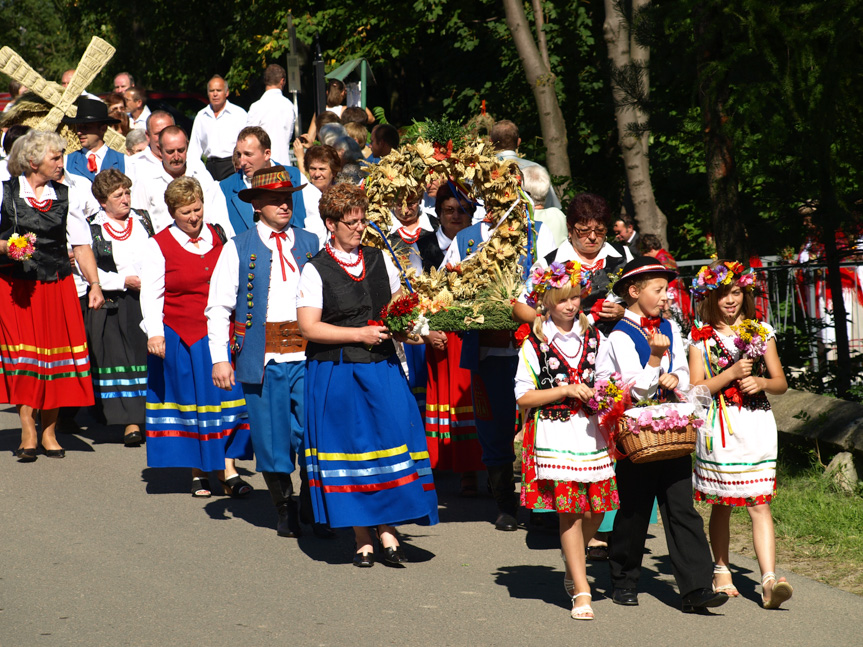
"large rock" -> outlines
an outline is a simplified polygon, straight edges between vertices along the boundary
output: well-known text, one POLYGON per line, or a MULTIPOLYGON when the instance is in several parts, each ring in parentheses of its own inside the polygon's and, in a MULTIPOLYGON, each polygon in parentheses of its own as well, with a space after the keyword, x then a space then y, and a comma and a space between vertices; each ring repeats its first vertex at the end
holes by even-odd
POLYGON ((779 431, 831 444, 846 451, 863 452, 863 404, 797 390, 789 389, 785 394, 777 396, 768 396, 774 413, 779 431))
POLYGON ((826 474, 832 477, 838 486, 847 492, 852 493, 856 490, 859 478, 853 454, 849 452, 840 452, 831 461, 826 469, 826 474))

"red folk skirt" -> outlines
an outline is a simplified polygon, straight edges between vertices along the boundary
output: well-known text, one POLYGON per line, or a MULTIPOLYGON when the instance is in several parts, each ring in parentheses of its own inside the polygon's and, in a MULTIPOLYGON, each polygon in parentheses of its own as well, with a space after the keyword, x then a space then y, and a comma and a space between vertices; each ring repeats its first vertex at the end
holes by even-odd
POLYGON ((425 425, 426 439, 432 468, 457 472, 480 471, 485 469, 481 459, 482 451, 475 426, 470 371, 459 367, 463 340, 457 333, 449 332, 447 336, 447 346, 443 351, 427 345, 426 358, 428 377, 426 396, 425 425))
POLYGON ((521 505, 532 510, 549 510, 564 513, 583 514, 587 512, 602 513, 619 509, 619 501, 616 480, 612 478, 596 482, 559 481, 536 478, 535 441, 536 433, 534 420, 532 416, 525 427, 522 448, 522 476, 521 505))
POLYGON ((87 343, 80 302, 71 276, 55 282, 16 279, 0 274, 0 402, 30 406, 36 409, 53 409, 66 406, 88 406, 94 403, 87 343))

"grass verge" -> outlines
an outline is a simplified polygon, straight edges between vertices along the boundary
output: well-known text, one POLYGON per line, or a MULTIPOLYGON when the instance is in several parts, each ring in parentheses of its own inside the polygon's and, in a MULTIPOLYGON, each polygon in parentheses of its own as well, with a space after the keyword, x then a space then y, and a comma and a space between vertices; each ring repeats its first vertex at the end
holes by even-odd
MULTIPOLYGON (((780 435, 778 491, 771 505, 775 524, 778 568, 791 570, 824 583, 863 596, 863 492, 847 493, 838 488, 824 473, 824 465, 833 457, 820 455, 813 441, 790 440, 780 435)), ((749 514, 743 509, 738 507, 731 516, 731 551, 755 559, 752 541, 749 514)), ((706 523, 710 512, 709 504, 696 504, 706 523)))

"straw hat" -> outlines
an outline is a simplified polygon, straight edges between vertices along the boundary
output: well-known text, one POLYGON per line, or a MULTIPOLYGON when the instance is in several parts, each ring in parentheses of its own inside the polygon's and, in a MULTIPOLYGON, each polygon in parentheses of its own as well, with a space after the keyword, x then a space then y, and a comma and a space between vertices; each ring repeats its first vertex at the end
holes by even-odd
POLYGON ((250 203, 254 198, 270 194, 291 194, 304 188, 306 184, 294 187, 290 179, 286 170, 283 166, 274 166, 261 169, 255 172, 251 180, 252 186, 250 188, 239 191, 238 196, 241 200, 250 203))

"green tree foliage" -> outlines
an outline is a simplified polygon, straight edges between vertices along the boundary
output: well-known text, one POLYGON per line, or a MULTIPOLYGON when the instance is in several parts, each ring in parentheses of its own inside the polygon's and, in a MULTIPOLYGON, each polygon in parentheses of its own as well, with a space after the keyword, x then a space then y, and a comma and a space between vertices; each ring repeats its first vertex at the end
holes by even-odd
POLYGON ((83 46, 78 52, 77 35, 68 31, 64 18, 65 0, 0 0, 0 45, 8 46, 23 55, 34 68, 38 72, 47 79, 59 81, 63 71, 74 66, 83 50, 83 46))

